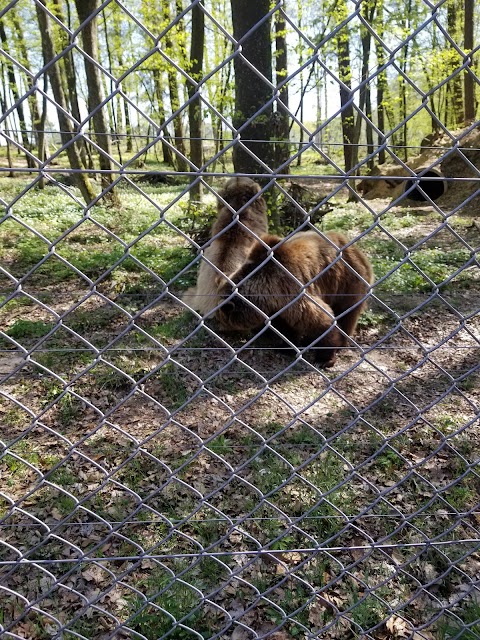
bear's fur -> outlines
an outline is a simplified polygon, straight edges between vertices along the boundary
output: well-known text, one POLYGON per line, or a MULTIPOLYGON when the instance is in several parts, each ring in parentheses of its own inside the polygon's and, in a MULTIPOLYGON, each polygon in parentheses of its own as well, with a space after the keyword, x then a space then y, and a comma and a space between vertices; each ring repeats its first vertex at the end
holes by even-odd
POLYGON ((313 343, 316 348, 316 360, 326 366, 333 366, 337 349, 350 343, 348 337, 354 333, 359 316, 366 305, 365 299, 373 277, 371 265, 364 253, 354 245, 346 247, 348 241, 343 235, 333 232, 323 236, 314 231, 298 232, 283 242, 280 236, 265 235, 251 245, 242 265, 228 276, 239 287, 234 287, 227 281, 219 282, 221 296, 228 299, 217 312, 216 317, 225 329, 237 331, 257 330, 273 315, 272 325, 294 344, 303 348, 313 343))
POLYGON ((227 275, 237 270, 244 262, 248 251, 261 235, 265 234, 268 228, 267 207, 263 197, 257 195, 261 189, 257 183, 247 177, 236 177, 230 179, 219 194, 228 205, 219 200, 218 205, 218 216, 211 229, 212 243, 205 249, 198 273, 196 286, 187 290, 182 298, 189 306, 204 316, 209 314, 217 307, 221 300, 218 294, 218 289, 225 280, 221 274, 227 275))

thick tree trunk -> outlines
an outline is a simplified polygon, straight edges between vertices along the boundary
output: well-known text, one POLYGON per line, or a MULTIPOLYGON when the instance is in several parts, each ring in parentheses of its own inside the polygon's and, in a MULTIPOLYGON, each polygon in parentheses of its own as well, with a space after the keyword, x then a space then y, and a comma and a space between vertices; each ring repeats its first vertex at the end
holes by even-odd
MULTIPOLYGON (((108 190, 105 196, 117 205, 116 197, 114 191, 110 186, 113 181, 113 176, 110 172, 113 168, 112 159, 111 138, 108 123, 105 114, 105 107, 100 107, 103 100, 100 71, 95 64, 86 57, 84 59, 88 91, 88 107, 93 123, 97 145, 103 151, 99 153, 100 170, 107 172, 101 175, 102 188, 108 190)), ((75 4, 80 23, 87 21, 82 28, 82 39, 84 52, 94 61, 99 61, 97 16, 91 17, 99 7, 99 0, 75 0, 75 4)))
MULTIPOLYGON (((198 89, 190 83, 188 85, 188 93, 191 100, 189 107, 190 149, 190 154, 191 160, 198 169, 203 165, 203 147, 202 104, 199 96, 192 99, 198 89)), ((204 14, 201 5, 203 5, 203 0, 192 8, 192 27, 190 58, 190 74, 196 82, 200 82, 203 72, 203 63, 205 36, 204 21, 204 14)), ((202 185, 199 180, 197 183, 193 184, 190 190, 190 199, 200 201, 202 194, 202 185)))
POLYGON ((237 42, 241 41, 242 53, 235 56, 234 62, 235 76, 235 109, 233 124, 239 135, 243 145, 251 154, 239 144, 234 145, 233 158, 235 171, 242 173, 262 173, 266 171, 262 163, 271 167, 273 154, 270 139, 273 111, 271 103, 266 107, 272 96, 272 60, 271 33, 270 18, 265 19, 270 7, 270 0, 231 0, 233 33, 237 42), (253 72, 246 63, 244 57, 257 71, 253 72), (251 117, 252 121, 244 125, 251 117), (266 78, 259 77, 260 73, 266 78))
MULTIPOLYGON (((70 166, 73 170, 81 170, 74 172, 75 183, 79 188, 83 197, 88 205, 95 197, 95 193, 87 176, 82 171, 82 165, 79 153, 75 145, 71 143, 74 133, 72 127, 71 121, 64 113, 68 111, 68 107, 63 90, 58 63, 50 64, 48 71, 49 76, 55 101, 57 105, 57 113, 61 134, 62 143, 66 148, 66 152, 69 160, 70 166)), ((49 64, 55 57, 55 53, 49 16, 43 9, 41 5, 45 6, 47 0, 39 0, 41 4, 36 4, 36 9, 42 42, 42 47, 45 65, 49 64)))

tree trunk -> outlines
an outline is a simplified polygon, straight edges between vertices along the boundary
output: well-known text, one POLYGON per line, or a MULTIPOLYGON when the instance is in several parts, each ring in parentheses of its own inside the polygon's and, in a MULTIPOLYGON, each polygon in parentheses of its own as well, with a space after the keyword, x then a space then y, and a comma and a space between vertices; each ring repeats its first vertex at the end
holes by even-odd
MULTIPOLYGON (((70 106, 70 111, 72 115, 78 122, 82 121, 80 113, 77 85, 77 77, 72 50, 70 49, 64 53, 62 57, 58 62, 59 70, 64 94, 70 106)), ((93 169, 93 162, 89 148, 85 140, 82 139, 75 143, 78 149, 81 159, 83 167, 93 169)), ((71 23, 70 6, 67 1, 68 21, 66 20, 60 0, 52 0, 55 15, 62 23, 67 24, 69 28, 73 30, 71 23)), ((52 28, 56 38, 58 38, 62 49, 66 50, 69 45, 68 34, 55 23, 52 28)))
MULTIPOLYGON (((2 60, 0 58, 0 106, 1 111, 5 114, 7 110, 7 84, 4 80, 6 71, 5 66, 2 60), (3 93, 1 90, 3 88, 3 93)), ((5 117, 3 129, 6 135, 7 156, 7 160, 9 168, 12 169, 13 167, 11 155, 11 149, 10 144, 8 124, 7 117, 5 117)), ((9 170, 8 177, 13 178, 14 176, 14 172, 9 170)))
MULTIPOLYGON (((449 104, 452 126, 462 125, 465 119, 464 114, 462 80, 459 71, 450 80, 448 86, 449 104)), ((459 5, 460 0, 449 0, 447 10, 447 21, 448 33, 451 39, 460 46, 460 38, 461 30, 459 26, 462 11, 459 5)), ((454 47, 450 44, 451 61, 449 66, 448 73, 454 73, 458 67, 460 62, 460 58, 454 47)))
MULTIPOLYGON (((126 101, 120 93, 118 96, 119 106, 122 102, 125 123, 126 145, 126 151, 129 153, 133 151, 132 131, 130 118, 129 107, 127 100, 126 101)), ((122 43, 122 37, 120 23, 121 18, 117 18, 114 13, 115 18, 113 22, 114 38, 115 43, 122 43)), ((120 46, 115 46, 115 52, 117 56, 117 60, 120 74, 124 72, 123 65, 124 65, 123 60, 122 51, 120 46)), ((126 94, 126 88, 122 89, 126 94)), ((120 105, 118 111, 120 115, 120 105)))
MULTIPOLYGON (((377 127, 379 131, 378 140, 379 147, 384 143, 385 123, 385 107, 384 105, 385 89, 387 85, 386 71, 380 71, 377 76, 377 127)), ((377 32, 380 39, 383 39, 384 31, 384 27, 383 0, 379 0, 377 7, 377 32)), ((376 55, 379 69, 385 64, 385 52, 381 43, 376 40, 376 55)), ((386 153, 384 149, 381 149, 378 154, 378 163, 383 164, 386 159, 386 153)))
MULTIPOLYGON (((102 189, 108 189, 105 195, 114 204, 118 204, 114 189, 110 186, 113 181, 113 176, 110 172, 113 168, 110 132, 105 114, 105 107, 100 107, 103 100, 100 71, 95 64, 85 56, 84 60, 88 91, 88 109, 93 122, 96 142, 101 151, 99 155, 100 170, 107 172, 101 174, 102 189)), ((80 23, 87 21, 82 28, 82 42, 85 53, 94 61, 99 61, 97 16, 91 17, 99 6, 99 0, 75 0, 75 4, 80 23)))
MULTIPOLYGON (((359 112, 364 112, 369 121, 371 119, 371 103, 369 83, 367 81, 369 73, 369 68, 371 45, 371 33, 365 26, 361 25, 360 29, 361 37, 362 59, 361 80, 364 84, 360 90, 359 103, 359 112)), ((367 154, 373 153, 373 134, 371 125, 367 121, 363 119, 359 113, 357 116, 355 128, 353 159, 354 164, 358 164, 358 146, 360 139, 362 126, 362 122, 365 122, 365 127, 367 143, 367 154)), ((367 0, 362 3, 362 7, 365 20, 369 25, 373 24, 375 5, 371 0, 367 0)), ((369 162, 369 169, 373 168, 373 158, 369 162)))
MULTIPOLYGON (((203 5, 203 0, 202 0, 192 8, 191 42, 190 59, 190 74, 195 82, 200 82, 203 72, 203 63, 205 36, 203 5)), ((190 153, 191 161, 197 168, 201 168, 203 164, 203 148, 202 105, 201 100, 199 95, 194 98, 197 88, 189 82, 188 87, 188 94, 191 101, 189 105, 190 153)), ((201 201, 202 193, 202 183, 199 181, 191 186, 189 196, 191 200, 201 201)))
POLYGON ((288 85, 284 84, 279 88, 282 82, 285 82, 288 75, 288 65, 286 21, 283 11, 279 10, 275 15, 275 53, 276 85, 279 92, 279 98, 276 103, 275 138, 276 138, 274 163, 277 168, 282 165, 286 165, 282 168, 282 173, 288 173, 289 169, 287 162, 290 156, 290 150, 288 142, 289 138, 289 125, 290 127, 288 85))
MULTIPOLYGON (((475 79, 472 71, 466 71, 464 77, 464 91, 465 113, 465 123, 469 123, 475 119, 476 110, 475 89, 475 79)), ((464 51, 469 52, 474 48, 474 0, 464 0, 464 51)))
MULTIPOLYGON (((71 143, 74 133, 72 127, 71 120, 64 114, 68 112, 68 107, 63 90, 58 63, 50 64, 48 71, 49 76, 55 101, 57 104, 57 115, 59 122, 62 143, 66 148, 66 152, 69 160, 70 166, 73 170, 79 170, 74 172, 74 180, 87 204, 88 204, 96 197, 90 181, 87 176, 82 171, 82 165, 79 153, 75 145, 71 143)), ((48 65, 55 56, 50 19, 46 12, 41 5, 45 6, 47 0, 39 0, 40 4, 36 4, 37 17, 41 35, 44 64, 48 65)))
MULTIPOLYGON (((22 64, 26 69, 30 70, 30 66, 27 49, 21 25, 17 15, 14 9, 10 9, 10 14, 15 32, 22 64)), ((36 145, 39 143, 37 138, 40 118, 36 96, 34 93, 29 95, 27 99, 30 110, 32 126, 34 132, 36 145)), ((27 75, 27 82, 30 83, 30 77, 27 75)))
POLYGON ((249 0, 231 0, 233 31, 233 35, 238 43, 241 39, 242 54, 234 57, 235 81, 235 108, 233 124, 239 134, 243 147, 237 143, 233 150, 233 160, 235 171, 241 173, 262 173, 267 172, 263 165, 271 166, 273 155, 270 142, 273 109, 271 103, 265 107, 272 97, 272 87, 267 84, 272 82, 272 56, 270 18, 265 19, 270 7, 270 0, 257 0, 253 3, 249 0), (249 61, 257 72, 252 71, 242 58, 249 61), (266 80, 259 77, 258 73, 264 76, 266 80), (251 118, 251 122, 244 124, 251 118))
MULTIPOLYGON (((108 104, 109 108, 109 114, 111 118, 110 129, 114 136, 114 139, 116 143, 117 151, 120 164, 123 164, 121 145, 122 136, 121 135, 121 110, 117 93, 116 99, 110 100, 108 104)), ((107 53, 109 69, 111 75, 110 80, 110 88, 109 86, 110 95, 113 95, 115 91, 115 85, 113 77, 113 61, 108 30, 107 18, 105 12, 103 12, 103 28, 105 41, 105 45, 107 53)), ((106 83, 106 79, 103 75, 104 88, 106 83)))
MULTIPOLYGON (((337 35, 335 39, 337 50, 340 85, 340 101, 342 110, 341 115, 343 138, 343 144, 345 171, 347 174, 354 166, 354 157, 355 121, 354 110, 350 85, 351 81, 350 42, 350 32, 346 24, 337 35)), ((344 19, 347 15, 347 9, 345 0, 340 0, 338 7, 339 21, 344 19)))
POLYGON ((156 103, 160 125, 164 132, 164 135, 162 139, 162 144, 163 162, 174 169, 176 168, 175 161, 171 146, 166 142, 171 140, 171 136, 165 123, 166 122, 165 111, 163 101, 163 85, 159 69, 154 69, 153 74, 156 103))
MULTIPOLYGON (((7 57, 6 62, 7 75, 10 91, 12 92, 13 98, 16 104, 16 110, 18 115, 22 145, 25 151, 25 158, 28 167, 33 167, 34 165, 32 158, 28 152, 31 151, 31 146, 27 131, 25 116, 23 105, 15 76, 15 73, 13 65, 7 57)), ((0 20, 0 40, 6 53, 9 53, 10 48, 7 36, 3 23, 0 20)))
MULTIPOLYGON (((184 172, 189 171, 189 166, 185 159, 186 155, 185 138, 185 132, 181 114, 179 114, 173 120, 175 146, 179 153, 176 159, 176 164, 179 171, 184 172)), ((168 63, 167 74, 171 108, 172 114, 176 112, 180 109, 180 104, 178 80, 176 69, 172 65, 168 63)), ((170 11, 169 0, 162 0, 163 6, 163 18, 166 24, 171 24, 171 15, 170 11)), ((172 30, 170 28, 164 36, 165 46, 168 51, 173 52, 172 30)))
MULTIPOLYGON (((47 102, 48 80, 48 75, 44 74, 43 98, 42 103, 42 110, 39 121, 37 142, 38 146, 38 158, 42 163, 46 160, 47 152, 47 141, 45 129, 46 125, 48 101, 47 102)), ((40 178, 39 185, 42 190, 45 186, 45 179, 43 173, 40 178)))

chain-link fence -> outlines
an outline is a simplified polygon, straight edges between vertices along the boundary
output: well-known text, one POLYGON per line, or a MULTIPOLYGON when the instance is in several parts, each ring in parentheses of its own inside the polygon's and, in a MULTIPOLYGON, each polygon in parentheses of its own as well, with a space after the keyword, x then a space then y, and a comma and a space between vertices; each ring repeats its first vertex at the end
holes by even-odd
POLYGON ((477 50, 468 40, 476 16, 470 3, 337 2, 326 8, 295 3, 233 2, 213 2, 73 2, 17 0, 0 7, 1 42, 0 197, 4 211, 0 224, 0 438, 1 624, 3 638, 269 638, 474 639, 480 637, 479 473, 479 338, 478 189, 480 153, 475 107, 477 50), (225 177, 252 176, 259 186, 233 201, 225 187, 225 177), (339 313, 335 296, 369 302, 355 328, 345 324, 351 303, 339 313), (371 281, 358 256, 347 267, 349 252, 359 247, 370 259, 375 275, 371 281), (191 310, 191 295, 212 301, 207 314, 191 310), (228 222, 210 239, 218 202, 228 222), (195 287, 199 262, 210 278, 207 288, 195 287), (313 334, 305 328, 310 315, 322 317, 313 334), (264 236, 264 206, 275 241, 264 236), (259 229, 243 215, 260 210, 259 229), (237 262, 221 280, 222 261, 237 262), (250 334, 237 330, 255 316, 250 334), (302 274, 312 260, 316 277, 302 274))

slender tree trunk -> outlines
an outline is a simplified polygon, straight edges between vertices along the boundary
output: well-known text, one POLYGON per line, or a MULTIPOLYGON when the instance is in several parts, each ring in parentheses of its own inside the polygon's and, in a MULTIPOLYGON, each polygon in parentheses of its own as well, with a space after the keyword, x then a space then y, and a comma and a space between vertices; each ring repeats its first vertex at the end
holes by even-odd
MULTIPOLYGON (((474 69, 470 72, 465 72, 464 79, 464 90, 465 112, 465 123, 469 123, 475 119, 476 110, 475 89, 475 80, 472 74, 474 69)), ((464 0, 464 49, 467 53, 472 50, 474 46, 474 0, 464 0)))
MULTIPOLYGON (((190 74, 197 83, 201 80, 203 72, 203 63, 205 36, 203 5, 203 0, 202 0, 192 8, 191 44, 190 57, 190 74)), ((188 93, 191 100, 189 107, 190 149, 191 162, 199 169, 203 164, 203 146, 202 105, 199 95, 193 99, 197 88, 189 82, 188 87, 188 93)), ((196 184, 193 184, 190 190, 190 199, 200 201, 202 196, 202 185, 199 180, 196 184)))
POLYGON ((270 141, 273 109, 271 103, 266 107, 272 96, 272 90, 268 83, 272 83, 272 56, 270 19, 264 19, 270 8, 270 0, 231 0, 233 31, 233 35, 238 43, 241 39, 242 55, 234 58, 235 80, 235 109, 233 121, 234 128, 238 131, 243 146, 236 144, 233 150, 234 171, 242 173, 264 173, 265 169, 262 163, 270 167, 272 163, 272 151, 270 141), (243 59, 247 59, 257 72, 253 72, 243 59), (261 73, 265 77, 266 81, 257 74, 261 73), (244 125, 251 117, 252 121, 244 125))
MULTIPOLYGON (((119 94, 118 96, 119 106, 122 102, 124 116, 126 140, 126 149, 127 153, 133 152, 132 132, 128 102, 119 94)), ((121 43, 122 37, 120 25, 120 21, 117 17, 113 22, 114 36, 115 42, 121 43)), ((123 71, 123 65, 124 67, 122 52, 120 47, 115 47, 115 50, 117 57, 118 66, 121 74, 123 71)), ((120 105, 118 111, 120 114, 120 105)), ((124 91, 126 93, 125 88, 124 91)))
MULTIPOLYGON (((418 42, 414 41, 412 43, 412 53, 414 60, 414 64, 420 63, 421 65, 427 88, 430 93, 429 99, 431 114, 431 132, 432 134, 438 131, 438 112, 437 108, 438 96, 437 94, 437 102, 435 99, 435 93, 434 88, 435 84, 432 79, 431 74, 427 65, 425 57, 419 47, 418 42)), ((435 40, 434 45, 435 47, 435 40)))
MULTIPOLYGON (((38 145, 38 157, 41 163, 45 161, 47 154, 47 141, 45 129, 46 125, 48 100, 47 102, 48 79, 48 75, 44 74, 42 109, 39 122, 37 143, 38 145)), ((39 181, 39 188, 42 189, 45 187, 45 179, 42 174, 39 181)))
POLYGON ((166 140, 171 140, 171 136, 165 123, 166 122, 165 111, 163 101, 163 86, 160 69, 154 69, 153 74, 156 104, 159 120, 164 132, 164 136, 162 139, 162 144, 163 162, 174 169, 176 168, 175 159, 171 147, 167 144, 166 140))
MULTIPOLYGON (((121 146, 121 129, 120 125, 121 121, 121 113, 120 109, 116 110, 119 107, 118 100, 113 99, 108 102, 109 108, 109 114, 111 118, 111 124, 110 129, 114 135, 114 139, 116 143, 119 162, 123 165, 121 146)), ((109 37, 107 20, 105 12, 103 12, 103 27, 110 74, 111 74, 109 92, 110 90, 110 95, 113 95, 115 88, 113 77, 113 59, 110 44, 110 37, 109 37)), ((106 79, 103 75, 104 83, 106 83, 106 79)))
MULTIPOLYGON (((86 57, 84 59, 88 91, 88 107, 93 123, 97 145, 102 151, 99 155, 100 170, 107 172, 101 175, 102 189, 109 189, 105 195, 114 204, 119 204, 114 191, 110 186, 113 181, 113 176, 110 172, 113 168, 112 159, 111 138, 109 134, 109 129, 105 115, 105 107, 100 107, 103 100, 100 71, 95 64, 86 57)), ((99 61, 97 16, 91 17, 99 7, 99 0, 75 0, 75 4, 80 23, 87 21, 82 28, 82 39, 84 52, 94 61, 99 61)))
MULTIPOLYGON (((21 63, 26 69, 30 70, 30 66, 27 49, 21 25, 16 12, 13 8, 8 12, 11 18, 17 41, 20 54, 21 63)), ((35 143, 38 144, 37 133, 40 119, 37 102, 35 94, 30 94, 27 99, 31 116, 32 128, 34 131, 35 139, 35 143)), ((27 75, 26 81, 30 84, 30 79, 27 75)))
MULTIPOLYGON (((7 82, 4 81, 6 72, 4 62, 0 59, 0 108, 2 113, 6 113, 7 109, 7 82)), ((12 170, 13 166, 11 154, 11 149, 9 137, 6 138, 7 154, 7 160, 9 168, 12 170)), ((5 118, 4 123, 4 130, 7 136, 9 135, 8 125, 7 118, 5 118)), ((14 172, 10 171, 7 177, 14 177, 14 172)))
MULTIPOLYGON (((186 155, 185 137, 185 132, 181 113, 173 119, 175 147, 180 151, 176 159, 176 163, 179 171, 186 172, 189 170, 189 166, 185 159, 186 155)), ((179 87, 177 73, 175 67, 169 64, 167 70, 168 84, 172 114, 180 109, 179 87)), ((167 24, 171 23, 171 16, 169 0, 162 0, 163 4, 163 20, 167 24)), ((173 52, 173 43, 171 29, 164 36, 166 50, 173 52)), ((178 11, 178 4, 176 2, 178 11)))
MULTIPOLYGON (((287 162, 290 156, 290 150, 288 142, 289 138, 289 125, 290 127, 288 85, 284 83, 279 90, 279 98, 276 105, 276 133, 275 156, 274 160, 276 168, 277 167, 287 162)), ((286 30, 286 24, 285 17, 281 9, 275 15, 275 54, 276 84, 278 89, 288 76, 288 60, 286 30)), ((282 173, 287 173, 289 169, 288 164, 282 169, 282 173)))
POLYGON ((129 105, 127 101, 123 99, 124 115, 125 120, 126 140, 126 148, 127 152, 131 152, 133 150, 132 131, 130 116, 129 109, 129 105))
MULTIPOLYGON (((344 156, 345 172, 349 172, 354 166, 355 153, 354 152, 355 130, 355 120, 353 102, 350 101, 352 96, 351 89, 350 34, 346 25, 335 38, 336 42, 338 60, 339 78, 341 80, 340 91, 340 101, 342 110, 341 115, 344 148, 343 146, 344 156)), ((345 0, 341 0, 338 6, 339 20, 343 20, 347 15, 347 8, 345 0)))
MULTIPOLYGON (((70 107, 70 111, 72 115, 78 122, 82 121, 80 113, 78 92, 77 87, 77 77, 72 50, 68 50, 57 63, 62 84, 64 94, 70 107)), ((81 159, 83 167, 93 169, 93 160, 89 149, 84 139, 75 143, 78 149, 81 159)), ((62 23, 67 24, 69 28, 72 28, 70 10, 70 4, 66 3, 68 19, 66 19, 63 10, 63 6, 60 0, 52 0, 52 7, 56 16, 62 23)), ((68 35, 65 31, 54 24, 52 27, 52 31, 59 40, 60 46, 63 50, 67 50, 69 45, 68 35)))
MULTIPOLYGON (((13 98, 16 104, 16 109, 18 116, 22 145, 26 152, 25 155, 26 162, 28 167, 33 167, 33 161, 28 152, 31 151, 31 146, 27 131, 26 120, 23 106, 23 102, 20 95, 13 65, 7 57, 6 62, 7 75, 10 91, 12 92, 13 98)), ((10 50, 9 41, 3 24, 0 20, 0 40, 5 51, 9 53, 10 50)))
MULTIPOLYGON (((384 103, 385 93, 385 89, 387 85, 386 71, 380 71, 377 76, 377 127, 379 131, 378 140, 378 145, 381 146, 384 142, 385 124, 385 108, 384 103)), ((383 0, 379 0, 377 6, 377 31, 379 38, 383 39, 384 35, 384 25, 383 0)), ((385 64, 385 52, 382 44, 376 41, 376 55, 379 69, 385 64)), ((378 163, 383 164, 386 159, 386 153, 383 148, 378 155, 378 163)))
MULTIPOLYGON (((48 71, 55 101, 57 104, 57 113, 61 134, 62 144, 66 146, 66 151, 72 170, 82 170, 82 165, 80 156, 76 147, 71 143, 74 134, 70 120, 64 113, 68 111, 68 107, 63 90, 58 64, 50 64, 48 71)), ((42 47, 45 65, 47 65, 55 56, 51 26, 49 17, 41 5, 45 6, 46 0, 39 0, 40 4, 36 4, 36 9, 42 42, 42 47)), ((75 183, 79 188, 87 204, 89 204, 95 197, 95 193, 87 176, 82 171, 74 172, 74 177, 75 183)))
MULTIPOLYGON (((362 58, 361 80, 364 84, 360 90, 359 103, 359 111, 364 113, 370 121, 371 119, 371 103, 369 83, 366 82, 369 74, 369 69, 371 45, 371 33, 363 24, 360 28, 361 36, 362 58)), ((358 146, 360 139, 362 126, 362 122, 365 122, 365 127, 367 143, 367 154, 373 153, 373 134, 371 125, 361 117, 359 112, 356 119, 355 128, 353 159, 354 164, 358 164, 358 146)), ((362 6, 364 17, 368 24, 372 24, 375 10, 375 4, 370 0, 363 1, 362 6)), ((373 169, 373 159, 369 161, 369 167, 373 169)))
MULTIPOLYGON (((298 62, 300 69, 303 64, 303 45, 301 33, 302 29, 302 21, 303 15, 302 4, 302 0, 297 0, 297 8, 299 32, 298 37, 298 48, 299 52, 298 57, 298 62)), ((304 136, 304 131, 303 127, 300 127, 299 138, 299 152, 297 159, 297 166, 301 166, 303 153, 302 155, 304 136)), ((303 69, 300 73, 300 96, 303 96, 304 90, 304 86, 303 69)), ((303 125, 304 107, 304 101, 301 99, 300 106, 300 121, 303 125)))

